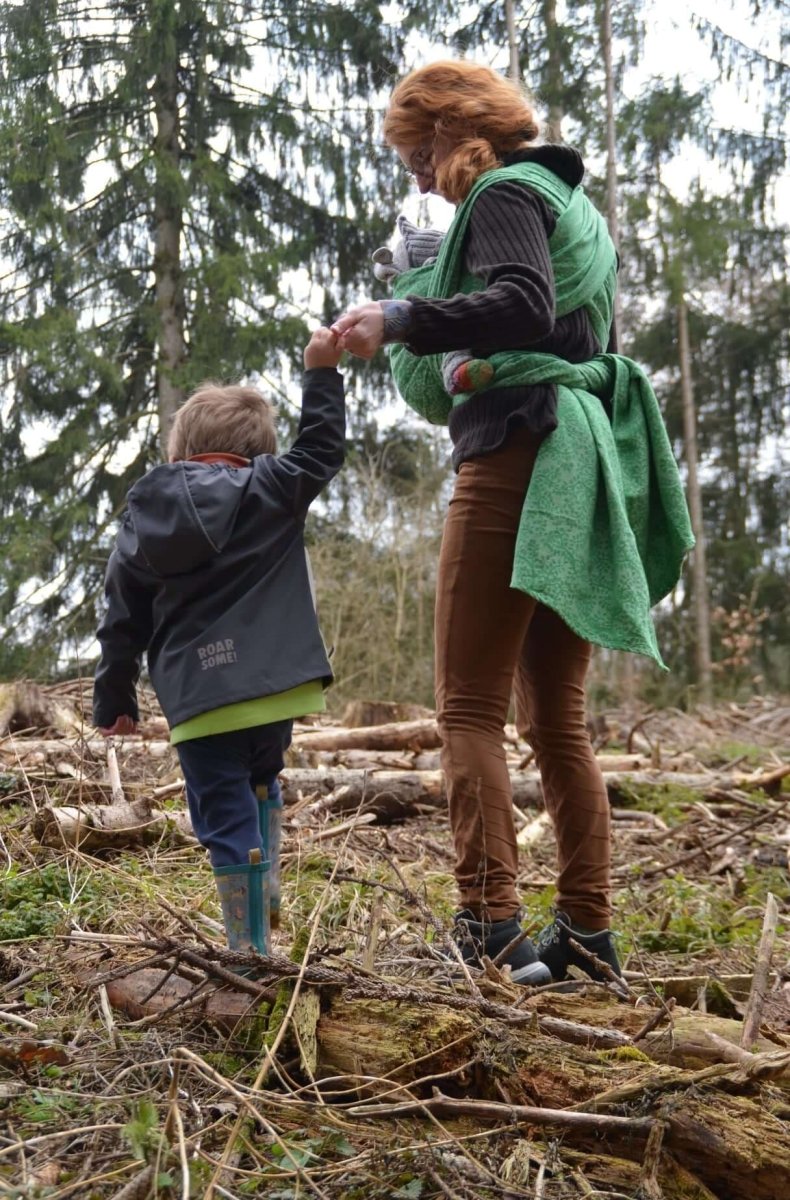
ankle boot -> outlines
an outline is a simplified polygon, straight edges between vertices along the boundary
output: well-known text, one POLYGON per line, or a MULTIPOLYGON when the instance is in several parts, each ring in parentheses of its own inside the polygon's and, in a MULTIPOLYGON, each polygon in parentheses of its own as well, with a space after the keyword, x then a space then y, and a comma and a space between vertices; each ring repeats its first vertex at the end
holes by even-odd
POLYGON ((229 948, 235 950, 253 949, 267 956, 271 948, 269 906, 269 862, 261 860, 260 850, 250 851, 250 863, 215 868, 214 873, 222 911, 224 925, 229 948))
POLYGON ((566 979, 568 966, 573 965, 595 980, 607 982, 610 978, 589 959, 570 946, 570 939, 574 940, 608 966, 617 977, 622 975, 612 932, 608 929, 596 932, 583 931, 574 925, 566 913, 556 909, 553 921, 539 933, 536 944, 539 957, 550 971, 553 979, 558 982, 566 979))
MULTIPOLYGON (((454 936, 465 962, 479 966, 483 954, 493 960, 523 932, 517 915, 503 920, 488 922, 478 921, 470 910, 463 910, 454 916, 454 936)), ((550 970, 539 960, 531 940, 525 937, 508 954, 502 964, 510 966, 512 982, 524 985, 541 986, 551 982, 550 970)))
POLYGON ((280 874, 280 851, 282 835, 282 823, 283 801, 279 781, 275 779, 270 786, 261 785, 255 789, 258 800, 259 820, 263 849, 263 855, 270 863, 269 886, 269 907, 271 929, 278 929, 280 925, 280 899, 281 895, 280 874))

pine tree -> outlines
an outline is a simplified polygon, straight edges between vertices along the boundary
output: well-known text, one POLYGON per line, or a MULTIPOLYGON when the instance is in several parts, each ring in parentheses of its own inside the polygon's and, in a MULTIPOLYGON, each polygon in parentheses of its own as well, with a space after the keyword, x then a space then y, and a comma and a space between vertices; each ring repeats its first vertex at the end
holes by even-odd
MULTIPOLYGON (((741 607, 745 595, 759 608, 764 593, 776 591, 777 571, 787 577, 786 555, 772 541, 776 525, 769 515, 785 485, 774 467, 764 465, 767 445, 786 431, 788 415, 782 404, 788 362, 787 285, 779 268, 786 231, 773 218, 770 203, 771 175, 766 173, 757 189, 750 154, 734 156, 731 138, 724 158, 716 153, 723 147, 705 93, 687 94, 679 83, 657 82, 624 111, 625 148, 635 166, 636 188, 629 190, 627 260, 641 268, 641 288, 652 293, 651 304, 642 306, 640 326, 634 337, 635 353, 652 367, 670 424, 687 462, 691 508, 698 540, 687 585, 672 623, 679 636, 678 661, 684 659, 683 644, 694 652, 687 676, 702 698, 709 698, 722 648, 710 609, 725 615, 741 607), (667 166, 681 153, 689 161, 694 147, 704 147, 723 170, 750 184, 727 189, 703 166, 685 195, 676 195, 667 183, 667 166), (682 616, 694 612, 692 636, 682 616)), ((779 660, 763 662, 772 683, 786 685, 779 660)), ((774 631, 787 630, 787 602, 770 616, 774 631)))
POLYGON ((299 0, 285 6, 241 0, 111 0, 97 9, 78 0, 28 0, 0 5, 0 205, 5 215, 2 254, 5 274, 0 302, 0 343, 3 350, 0 523, 4 547, 0 617, 6 624, 5 655, 10 663, 14 642, 33 638, 44 659, 50 644, 93 629, 107 537, 131 481, 156 459, 171 414, 194 384, 205 377, 259 376, 284 393, 306 337, 306 315, 328 319, 341 308, 354 281, 367 274, 369 253, 387 237, 405 182, 383 167, 375 117, 386 87, 400 69, 404 40, 416 20, 417 5, 406 4, 399 29, 386 26, 373 0, 346 0, 317 7, 299 0))

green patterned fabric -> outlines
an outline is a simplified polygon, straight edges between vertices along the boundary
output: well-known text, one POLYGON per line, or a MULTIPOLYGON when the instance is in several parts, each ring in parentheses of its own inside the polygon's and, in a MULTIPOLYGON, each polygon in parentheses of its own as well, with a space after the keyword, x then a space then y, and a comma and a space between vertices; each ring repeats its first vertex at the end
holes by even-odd
MULTIPOLYGON (((676 586, 684 557, 694 544, 681 480, 653 389, 638 364, 620 355, 602 354, 583 364, 572 364, 552 355, 528 351, 507 351, 489 356, 496 372, 493 388, 553 383, 557 388, 559 425, 541 445, 525 501, 516 543, 511 584, 550 606, 580 637, 603 646, 647 655, 663 666, 649 609, 676 586)), ((395 293, 401 297, 411 294, 440 298, 481 289, 480 281, 462 274, 462 244, 471 209, 480 190, 502 179, 517 179, 538 191, 557 215, 557 225, 549 243, 555 278, 557 316, 585 306, 601 346, 608 343, 616 283, 616 256, 604 222, 580 187, 572 189, 545 167, 524 163, 490 172, 480 178, 456 214, 435 265, 402 274, 396 282, 395 293)), ((434 424, 446 424, 453 405, 468 402, 468 394, 451 398, 441 385, 441 355, 414 356, 402 345, 390 347, 391 368, 397 388, 410 407, 434 424)))

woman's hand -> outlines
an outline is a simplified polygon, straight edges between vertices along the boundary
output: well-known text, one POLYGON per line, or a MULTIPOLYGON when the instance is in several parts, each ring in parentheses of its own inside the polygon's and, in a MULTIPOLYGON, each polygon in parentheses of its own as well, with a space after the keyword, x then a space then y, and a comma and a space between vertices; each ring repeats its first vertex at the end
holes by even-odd
POLYGON ((369 302, 349 310, 332 325, 331 329, 338 337, 338 344, 340 348, 364 359, 371 359, 382 345, 384 336, 384 313, 381 305, 377 302, 369 302))

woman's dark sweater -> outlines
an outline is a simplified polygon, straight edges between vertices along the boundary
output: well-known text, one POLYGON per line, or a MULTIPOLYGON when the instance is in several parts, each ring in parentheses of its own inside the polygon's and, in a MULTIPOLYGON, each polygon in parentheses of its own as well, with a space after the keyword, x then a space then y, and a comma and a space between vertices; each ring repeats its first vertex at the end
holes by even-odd
MULTIPOLYGON (((552 354, 572 362, 584 362, 601 351, 585 309, 580 308, 562 317, 555 317, 553 276, 548 241, 556 225, 556 217, 542 198, 524 183, 503 181, 481 191, 471 212, 463 247, 463 268, 479 278, 485 290, 438 300, 409 295, 412 311, 405 342, 410 351, 418 355, 468 348, 480 358, 507 349, 528 349, 552 354)), ((524 427, 544 436, 557 427, 556 388, 552 385, 535 385, 530 387, 491 389, 473 396, 452 410, 449 423, 455 470, 468 459, 494 450, 501 446, 515 427, 524 427)), ((546 145, 505 158, 505 165, 527 160, 549 168, 572 187, 580 183, 585 169, 579 152, 564 145, 546 145)))

